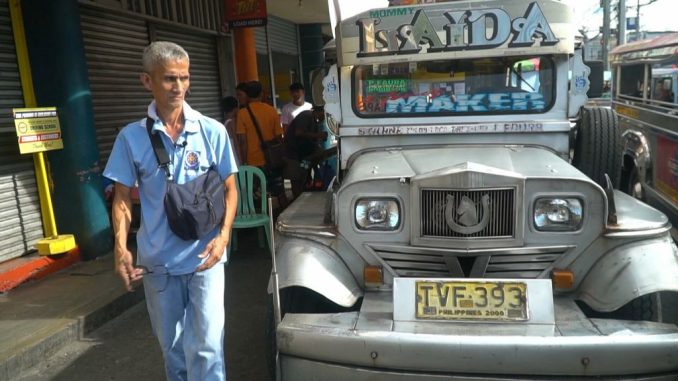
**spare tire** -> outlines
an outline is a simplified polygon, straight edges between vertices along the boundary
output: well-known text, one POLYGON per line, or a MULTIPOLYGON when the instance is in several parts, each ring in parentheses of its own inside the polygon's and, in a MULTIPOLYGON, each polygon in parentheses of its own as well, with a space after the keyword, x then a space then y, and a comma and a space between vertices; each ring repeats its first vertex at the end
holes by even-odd
POLYGON ((614 188, 618 188, 621 176, 622 160, 621 144, 622 139, 618 126, 618 117, 612 109, 599 107, 583 107, 581 113, 581 117, 577 125, 576 137, 572 164, 598 184, 605 188, 606 184, 604 175, 608 174, 614 188))

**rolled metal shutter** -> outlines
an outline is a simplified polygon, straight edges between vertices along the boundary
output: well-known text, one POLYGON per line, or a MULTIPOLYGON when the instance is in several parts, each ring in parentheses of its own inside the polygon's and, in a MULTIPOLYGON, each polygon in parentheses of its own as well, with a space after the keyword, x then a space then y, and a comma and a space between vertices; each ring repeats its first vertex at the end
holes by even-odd
POLYGON ((81 5, 81 21, 92 101, 97 142, 103 165, 108 160, 115 138, 120 130, 129 123, 144 118, 148 105, 153 98, 140 82, 139 75, 142 70, 141 59, 143 50, 149 43, 148 33, 146 23, 143 19, 117 13, 81 5))
MULTIPOLYGON (((271 44, 271 51, 278 52, 296 56, 299 54, 298 47, 298 39, 296 25, 289 21, 280 18, 269 16, 268 21, 268 31, 271 44)), ((266 32, 264 27, 256 27, 254 32, 256 44, 257 53, 263 54, 267 54, 266 41, 266 32)))
POLYGON ((0 0, 0 95, 0 154, 0 262, 20 256, 34 249, 35 242, 43 237, 41 214, 32 155, 20 155, 12 114, 12 108, 24 107, 24 103, 7 0, 0 0))
POLYGON ((176 43, 183 47, 189 55, 190 63, 190 93, 186 99, 190 106, 201 113, 221 121, 221 85, 218 64, 218 54, 215 36, 208 34, 202 34, 174 27, 170 29, 164 26, 156 26, 155 31, 155 40, 162 41, 168 41, 176 43))

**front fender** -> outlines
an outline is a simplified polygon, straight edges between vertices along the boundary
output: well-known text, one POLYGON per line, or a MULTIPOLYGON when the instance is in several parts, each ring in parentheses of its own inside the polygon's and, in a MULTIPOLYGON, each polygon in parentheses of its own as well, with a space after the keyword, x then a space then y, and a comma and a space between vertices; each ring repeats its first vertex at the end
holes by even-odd
POLYGON ((645 240, 618 247, 598 260, 581 284, 579 291, 578 299, 586 303, 595 310, 601 312, 608 312, 616 310, 636 298, 648 294, 661 291, 678 291, 678 249, 668 233, 661 237, 650 240, 645 240))
MULTIPOLYGON (((363 293, 353 275, 345 264, 331 248, 313 241, 293 238, 284 241, 276 251, 276 257, 279 289, 298 285, 310 289, 322 295, 333 302, 343 307, 349 307, 354 305, 363 293)), ((272 292, 272 283, 269 283, 268 292, 272 292)))

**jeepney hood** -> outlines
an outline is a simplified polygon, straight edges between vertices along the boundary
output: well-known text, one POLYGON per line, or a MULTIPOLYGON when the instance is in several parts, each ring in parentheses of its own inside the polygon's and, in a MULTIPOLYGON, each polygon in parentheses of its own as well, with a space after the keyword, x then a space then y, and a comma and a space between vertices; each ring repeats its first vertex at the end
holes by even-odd
POLYGON ((431 176, 437 176, 446 172, 465 171, 487 172, 512 177, 574 179, 584 181, 590 181, 585 175, 555 154, 545 149, 520 146, 465 146, 463 147, 450 147, 415 149, 391 149, 367 152, 359 156, 354 160, 344 181, 344 185, 371 180, 400 179, 419 179, 431 176))

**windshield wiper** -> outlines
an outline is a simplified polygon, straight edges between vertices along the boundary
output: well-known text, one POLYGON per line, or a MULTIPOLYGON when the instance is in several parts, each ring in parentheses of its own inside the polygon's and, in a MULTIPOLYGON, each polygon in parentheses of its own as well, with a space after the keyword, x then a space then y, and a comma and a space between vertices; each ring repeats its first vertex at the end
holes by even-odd
POLYGON ((536 91, 521 75, 518 71, 517 72, 513 66, 509 66, 511 72, 512 72, 516 75, 519 80, 520 81, 524 83, 534 92, 536 91))

